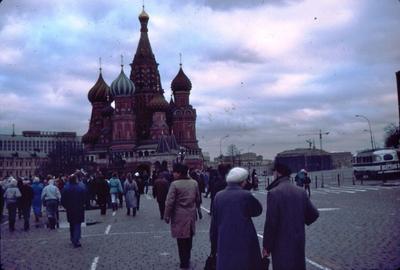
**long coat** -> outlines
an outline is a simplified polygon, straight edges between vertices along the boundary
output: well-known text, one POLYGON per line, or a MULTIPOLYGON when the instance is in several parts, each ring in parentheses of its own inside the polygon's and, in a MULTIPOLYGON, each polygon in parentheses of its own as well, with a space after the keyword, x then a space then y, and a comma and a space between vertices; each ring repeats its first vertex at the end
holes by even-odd
POLYGON ((126 207, 129 208, 136 208, 137 206, 137 199, 136 194, 138 193, 138 189, 137 185, 135 181, 132 181, 130 184, 129 180, 126 180, 124 183, 124 191, 126 203, 126 207))
POLYGON ((38 182, 33 182, 32 186, 34 197, 33 195, 33 199, 32 204, 35 215, 40 215, 42 211, 42 203, 41 196, 43 188, 43 184, 38 182))
POLYGON ((241 188, 239 184, 231 183, 223 190, 217 193, 214 202, 210 231, 210 238, 212 246, 217 248, 217 269, 225 270, 254 270, 260 269, 261 263, 261 252, 256 231, 251 217, 259 216, 262 212, 262 206, 258 200, 248 191, 241 188))
POLYGON ((101 204, 105 204, 107 201, 110 191, 109 185, 103 176, 98 176, 95 181, 95 187, 97 198, 98 203, 101 204))
POLYGON ((169 186, 169 182, 164 177, 160 177, 156 179, 153 185, 153 197, 156 198, 159 203, 165 202, 168 192, 169 186))
POLYGON ((191 238, 195 233, 195 223, 197 216, 197 208, 200 204, 200 196, 197 182, 192 179, 179 179, 171 183, 166 200, 166 206, 164 214, 164 219, 170 219, 171 225, 171 233, 173 238, 191 238))
POLYGON ((305 269, 305 225, 309 225, 315 221, 319 215, 318 211, 311 202, 304 189, 291 184, 288 177, 282 177, 272 182, 268 188, 266 219, 264 230, 263 247, 271 252, 273 268, 275 270, 283 269, 287 270, 294 269, 305 269))
POLYGON ((69 223, 75 224, 84 222, 85 201, 86 197, 86 192, 85 188, 81 185, 77 183, 69 183, 63 188, 61 198, 61 203, 66 210, 67 214, 67 219, 69 223))

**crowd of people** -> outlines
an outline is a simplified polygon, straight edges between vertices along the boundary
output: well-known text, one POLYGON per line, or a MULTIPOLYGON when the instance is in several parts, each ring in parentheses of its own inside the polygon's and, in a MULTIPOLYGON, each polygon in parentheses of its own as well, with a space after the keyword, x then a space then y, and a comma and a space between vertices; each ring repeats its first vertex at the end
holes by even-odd
POLYGON ((30 213, 33 208, 35 227, 41 227, 42 205, 46 210, 46 225, 51 231, 59 226, 59 207, 62 206, 66 211, 70 229, 70 239, 73 247, 81 247, 81 224, 84 220, 85 210, 95 206, 100 209, 100 215, 106 215, 107 209, 115 211, 122 207, 125 199, 126 215, 135 217, 140 208, 140 196, 148 193, 149 185, 153 185, 152 194, 159 206, 160 219, 171 225, 171 236, 177 240, 181 269, 189 269, 196 220, 202 217, 201 208, 202 198, 210 196, 210 213, 211 217, 210 232, 211 251, 205 267, 211 269, 264 269, 270 255, 274 269, 305 269, 305 233, 304 226, 313 223, 318 217, 318 212, 303 189, 297 187, 290 182, 290 170, 283 164, 274 164, 274 180, 268 187, 263 243, 260 250, 257 233, 251 218, 261 215, 263 208, 261 204, 249 190, 258 188, 258 179, 254 170, 250 175, 246 169, 238 167, 232 168, 225 164, 219 165, 217 169, 211 168, 202 171, 188 168, 185 164, 173 164, 172 172, 164 162, 151 175, 146 171, 138 171, 119 176, 115 171, 109 178, 100 171, 90 175, 79 169, 69 176, 54 177, 50 175, 43 179, 36 177, 29 179, 15 179, 11 176, 1 182, 1 217, 3 217, 3 204, 7 205, 9 229, 11 233, 15 231, 16 217, 24 218, 24 231, 30 230, 30 213))

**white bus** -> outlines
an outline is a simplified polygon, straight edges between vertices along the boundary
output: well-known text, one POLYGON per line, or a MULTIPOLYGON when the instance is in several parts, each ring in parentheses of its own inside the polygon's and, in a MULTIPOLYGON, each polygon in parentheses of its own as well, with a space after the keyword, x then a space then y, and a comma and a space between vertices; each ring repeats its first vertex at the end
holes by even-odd
POLYGON ((369 150, 361 151, 354 155, 352 160, 354 172, 354 176, 358 179, 366 179, 381 180, 392 179, 400 176, 400 172, 399 153, 394 149, 376 149, 374 150, 369 150))

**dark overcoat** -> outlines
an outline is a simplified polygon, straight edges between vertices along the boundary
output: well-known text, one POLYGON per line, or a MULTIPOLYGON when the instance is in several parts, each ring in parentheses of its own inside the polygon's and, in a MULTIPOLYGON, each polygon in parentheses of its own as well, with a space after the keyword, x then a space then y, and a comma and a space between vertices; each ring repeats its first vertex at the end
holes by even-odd
POLYGON ((251 218, 258 216, 262 213, 262 206, 258 200, 248 191, 241 188, 238 184, 230 183, 225 189, 217 193, 214 202, 210 231, 210 237, 211 243, 217 250, 217 269, 226 270, 255 270, 260 269, 261 263, 261 252, 257 235, 254 225, 251 218))
POLYGON ((84 221, 85 202, 86 196, 86 191, 83 185, 76 183, 68 183, 62 190, 61 198, 61 202, 62 206, 66 209, 67 217, 68 222, 74 224, 85 222, 84 221))
POLYGON ((283 177, 273 181, 268 188, 266 218, 264 230, 263 247, 271 252, 273 269, 276 270, 283 269, 287 270, 296 269, 305 269, 305 225, 309 225, 315 221, 319 215, 318 211, 311 202, 304 189, 298 187, 289 182, 289 177, 283 177))
POLYGON ((108 197, 110 193, 110 189, 108 184, 104 177, 102 176, 98 176, 95 181, 95 186, 97 197, 98 203, 103 204, 105 204, 107 201, 108 197))

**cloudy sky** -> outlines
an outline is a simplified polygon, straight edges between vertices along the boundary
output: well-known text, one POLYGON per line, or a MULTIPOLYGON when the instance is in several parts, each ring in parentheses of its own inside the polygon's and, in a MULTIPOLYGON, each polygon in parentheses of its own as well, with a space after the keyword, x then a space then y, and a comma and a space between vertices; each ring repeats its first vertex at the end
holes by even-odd
MULTIPOLYGON (((395 72, 400 70, 400 0, 372 0, 188 0, 145 0, 145 9, 150 16, 149 37, 158 63, 166 98, 170 96, 170 84, 179 69, 179 53, 181 53, 184 71, 192 81, 191 102, 197 110, 197 133, 200 146, 213 157, 219 154, 221 138, 229 134, 222 142, 223 153, 229 144, 235 144, 242 152, 253 151, 271 159, 282 150, 307 147, 306 139, 314 140, 319 148, 318 131, 330 133, 323 136, 323 149, 330 151, 354 151, 371 146, 367 120, 354 115, 363 115, 370 120, 375 141, 378 146, 383 144, 384 127, 391 123, 398 123, 398 114, 395 72)), ((120 54, 124 55, 126 65, 132 62, 139 36, 138 16, 142 8, 142 0, 69 0, 5 0, 0 3, 0 133, 11 133, 14 122, 18 134, 23 130, 74 131, 81 135, 87 131, 91 108, 86 94, 98 78, 98 58, 102 57, 103 75, 109 85, 119 74, 120 54)), ((124 70, 129 74, 130 69, 127 65, 124 70)))

